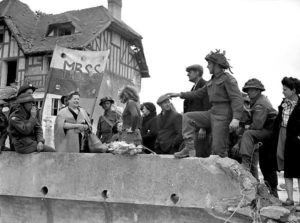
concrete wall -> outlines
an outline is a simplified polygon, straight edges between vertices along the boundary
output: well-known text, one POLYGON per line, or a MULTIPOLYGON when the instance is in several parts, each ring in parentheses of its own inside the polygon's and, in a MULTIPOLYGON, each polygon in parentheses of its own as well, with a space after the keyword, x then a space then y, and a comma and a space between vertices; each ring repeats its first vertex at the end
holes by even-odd
POLYGON ((186 210, 187 219, 196 219, 196 216, 211 217, 205 209, 213 210, 218 204, 228 200, 232 203, 235 198, 239 202, 242 198, 241 191, 245 191, 245 184, 248 198, 256 196, 253 187, 248 187, 251 183, 252 178, 239 173, 238 164, 230 159, 223 159, 213 156, 207 159, 192 158, 179 160, 169 156, 147 155, 129 156, 106 154, 45 153, 37 153, 26 155, 22 155, 12 152, 3 152, 0 156, 0 216, 1 222, 19 222, 18 219, 29 219, 21 222, 184 222, 172 219, 173 208, 180 210, 186 210), (149 219, 147 210, 153 210, 152 219, 166 219, 163 221, 149 219), (67 215, 75 221, 64 221, 67 215), (123 217, 131 220, 125 221, 116 220, 123 217), (137 221, 131 221, 140 218, 149 220, 137 221), (106 204, 111 212, 105 212, 106 204), (127 207, 131 210, 125 217, 127 207), (87 220, 80 221, 85 215, 87 220), (90 218, 99 220, 89 221, 90 218), (164 214, 159 210, 165 210, 164 214), (230 168, 236 169, 231 172, 230 168), (109 219, 108 214, 112 215, 109 219))

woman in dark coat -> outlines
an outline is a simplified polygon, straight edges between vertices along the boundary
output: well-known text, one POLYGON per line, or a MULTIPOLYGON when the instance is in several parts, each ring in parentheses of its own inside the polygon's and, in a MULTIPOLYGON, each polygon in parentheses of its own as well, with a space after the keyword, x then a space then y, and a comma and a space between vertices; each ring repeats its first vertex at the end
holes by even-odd
POLYGON ((285 77, 282 81, 283 89, 283 93, 285 97, 279 107, 279 112, 275 122, 275 130, 274 132, 277 137, 278 141, 277 146, 277 163, 279 171, 284 170, 284 175, 288 198, 283 204, 287 206, 290 205, 294 205, 293 196, 293 178, 297 178, 298 182, 299 190, 300 188, 300 169, 299 165, 300 149, 300 102, 299 98, 300 88, 300 82, 298 79, 290 77, 285 77))
POLYGON ((142 123, 141 133, 143 141, 143 145, 148 148, 152 150, 154 149, 156 137, 157 137, 157 124, 156 117, 157 113, 156 112, 156 108, 154 104, 150 102, 146 102, 141 105, 141 110, 143 114, 142 123))

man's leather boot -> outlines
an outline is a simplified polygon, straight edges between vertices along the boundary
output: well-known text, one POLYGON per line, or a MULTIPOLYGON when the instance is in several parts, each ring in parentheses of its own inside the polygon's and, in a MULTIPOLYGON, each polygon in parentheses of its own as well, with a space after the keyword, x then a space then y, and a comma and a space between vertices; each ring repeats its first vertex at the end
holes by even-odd
POLYGON ((185 141, 185 145, 183 149, 181 151, 174 153, 174 157, 177 158, 185 158, 191 156, 195 156, 194 140, 192 139, 186 139, 185 141))
POLYGON ((251 170, 251 157, 246 156, 242 156, 242 161, 241 166, 246 170, 250 172, 251 170))

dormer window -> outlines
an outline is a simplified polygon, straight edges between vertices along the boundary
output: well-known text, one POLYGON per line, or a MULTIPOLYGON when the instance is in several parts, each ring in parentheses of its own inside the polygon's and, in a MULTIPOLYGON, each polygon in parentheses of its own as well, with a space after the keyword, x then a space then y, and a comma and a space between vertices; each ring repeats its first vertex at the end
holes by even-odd
POLYGON ((48 28, 47 35, 45 35, 49 37, 54 36, 61 36, 70 35, 74 34, 75 30, 75 28, 71 22, 66 22, 68 23, 62 23, 50 24, 48 28))

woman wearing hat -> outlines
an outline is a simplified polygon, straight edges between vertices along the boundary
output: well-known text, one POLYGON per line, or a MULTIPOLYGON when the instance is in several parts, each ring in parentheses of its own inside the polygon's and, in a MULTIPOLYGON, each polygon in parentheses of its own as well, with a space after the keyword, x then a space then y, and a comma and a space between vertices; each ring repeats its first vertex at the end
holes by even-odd
POLYGON ((126 105, 122 114, 123 125, 123 129, 121 139, 122 141, 126 141, 128 143, 133 143, 137 145, 141 145, 142 143, 142 139, 140 131, 141 125, 141 118, 139 101, 139 97, 137 92, 134 88, 129 86, 125 86, 121 91, 119 94, 119 98, 121 102, 122 103, 126 105))
POLYGON ((90 119, 87 113, 83 108, 79 107, 80 96, 79 92, 71 92, 67 97, 68 106, 60 110, 58 114, 55 122, 54 131, 54 137, 55 147, 58 152, 79 152, 83 150, 84 146, 84 131, 91 129, 91 124, 90 119))
POLYGON ((104 109, 104 114, 99 117, 97 128, 97 132, 96 134, 103 144, 104 143, 110 143, 113 135, 112 129, 120 120, 121 122, 121 115, 117 112, 111 109, 112 105, 115 101, 110 97, 103 97, 100 101, 99 105, 104 109))
POLYGON ((141 133, 143 141, 143 145, 148 148, 152 150, 154 150, 155 143, 157 135, 157 122, 156 117, 157 113, 156 112, 156 108, 154 104, 150 102, 146 102, 141 105, 142 117, 142 124, 141 133))
POLYGON ((16 152, 25 154, 35 152, 53 152, 56 150, 51 147, 44 144, 45 141, 43 137, 43 131, 40 123, 37 117, 37 109, 34 105, 34 99, 31 93, 22 93, 17 97, 16 103, 20 105, 16 109, 9 117, 9 125, 8 130, 11 136, 14 147, 16 152))

